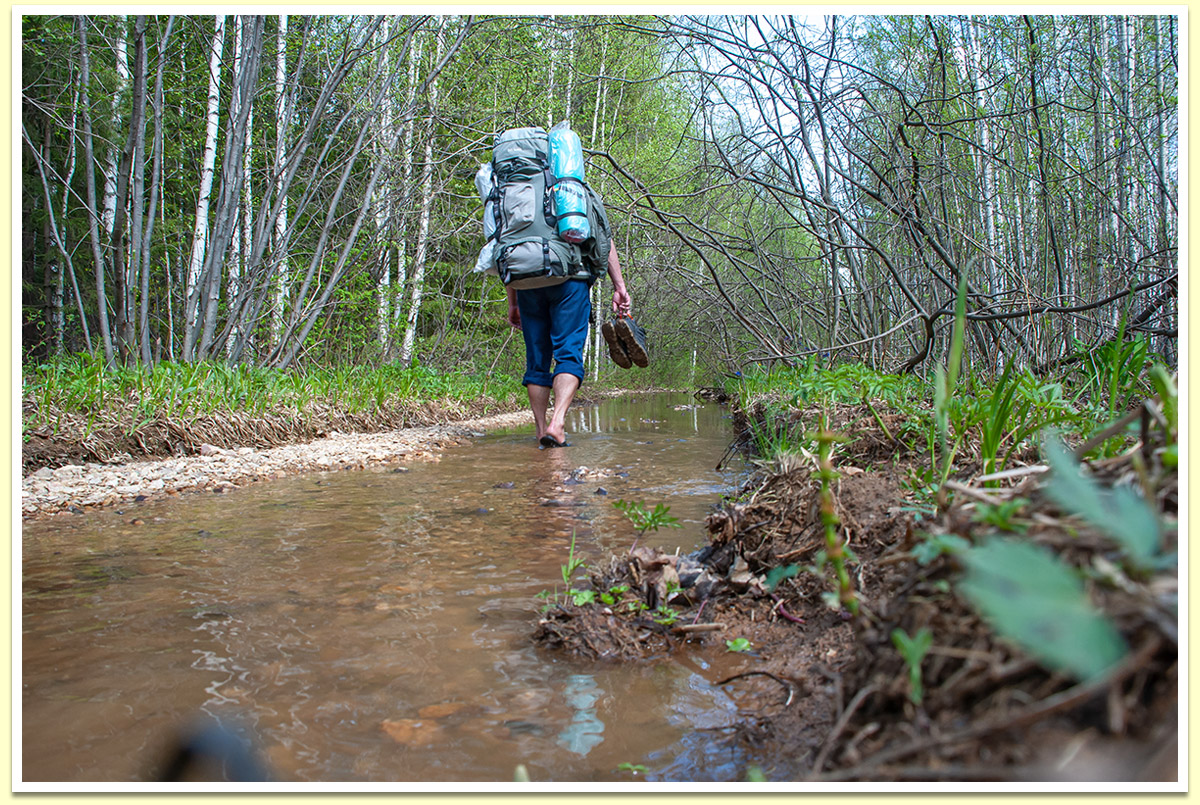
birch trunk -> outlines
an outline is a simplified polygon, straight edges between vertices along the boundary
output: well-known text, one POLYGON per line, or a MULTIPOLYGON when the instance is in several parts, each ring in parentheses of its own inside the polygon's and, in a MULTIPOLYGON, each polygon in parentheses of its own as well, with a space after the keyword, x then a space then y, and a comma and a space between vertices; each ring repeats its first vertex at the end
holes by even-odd
MULTIPOLYGON (((152 144, 152 163, 150 197, 150 205, 146 216, 141 246, 139 327, 141 356, 144 365, 149 365, 152 361, 149 336, 149 303, 150 291, 151 247, 158 202, 163 192, 161 180, 162 173, 163 149, 164 70, 166 62, 167 45, 170 39, 175 19, 172 15, 168 20, 166 28, 159 45, 159 55, 154 94, 154 132, 152 144)), ((166 287, 170 290, 170 278, 168 273, 166 287)), ((170 303, 169 297, 166 305, 169 311, 170 303)))
MULTIPOLYGON (((425 266, 428 247, 428 237, 433 196, 433 144, 436 132, 436 122, 438 99, 439 76, 435 75, 429 85, 428 109, 422 178, 422 198, 414 256, 410 301, 400 358, 402 365, 411 365, 417 325, 422 302, 425 266)), ((435 40, 435 54, 432 62, 436 65, 441 59, 444 44, 445 20, 440 17, 435 40)))
MULTIPOLYGON (((242 159, 241 197, 235 211, 235 223, 228 264, 228 307, 231 312, 236 309, 253 237, 253 204, 251 188, 252 172, 252 138, 254 115, 253 104, 254 92, 248 93, 243 102, 236 89, 231 99, 230 116, 235 120, 241 117, 241 105, 245 105, 246 130, 247 134, 243 142, 242 159)), ((234 58, 234 75, 240 77, 243 73, 245 44, 243 40, 243 17, 235 17, 234 58)), ((239 333, 239 327, 234 320, 225 347, 227 359, 232 357, 239 333)), ((253 333, 247 333, 248 340, 253 333)), ((253 349, 248 343, 247 348, 253 349)))
POLYGON ((283 331, 284 313, 288 296, 287 287, 289 268, 288 241, 288 197, 284 183, 285 165, 288 158, 290 109, 291 105, 287 90, 287 49, 288 15, 281 15, 278 19, 275 85, 276 146, 274 166, 276 203, 279 207, 279 213, 275 218, 274 237, 272 247, 272 277, 273 293, 270 308, 270 343, 272 348, 278 346, 283 331))
MULTIPOLYGON (((391 232, 394 200, 392 188, 385 186, 375 201, 375 227, 381 246, 376 286, 377 302, 377 339, 381 357, 386 357, 390 353, 392 337, 392 318, 391 307, 392 299, 389 238, 391 232)), ((394 92, 387 90, 383 95, 379 131, 376 140, 376 159, 390 164, 394 158, 396 144, 394 92)), ((391 71, 391 58, 390 49, 391 29, 390 20, 385 18, 381 29, 382 45, 380 56, 380 73, 385 81, 390 81, 391 71)))
MULTIPOLYGON (((115 15, 115 22, 117 30, 116 40, 114 44, 115 66, 118 82, 112 97, 110 119, 113 133, 121 130, 121 101, 128 89, 130 76, 126 32, 127 15, 115 15)), ((114 137, 106 150, 106 169, 104 173, 104 230, 110 236, 112 235, 115 215, 117 176, 119 152, 114 137)))
POLYGON ((197 359, 196 348, 201 329, 199 318, 201 289, 200 276, 205 261, 208 236, 208 215, 214 175, 219 118, 220 98, 220 70, 225 29, 225 15, 216 15, 215 28, 210 50, 206 137, 201 170, 191 254, 186 273, 184 321, 183 359, 190 362, 197 359))
MULTIPOLYGON (((408 246, 408 228, 412 191, 412 181, 414 165, 414 126, 416 102, 417 80, 419 76, 419 66, 423 53, 423 39, 418 36, 414 42, 409 55, 407 95, 405 103, 406 115, 401 175, 401 201, 398 227, 395 292, 392 333, 396 333, 405 317, 405 308, 402 295, 408 280, 407 250, 408 246)), ((393 344, 393 350, 389 358, 400 359, 400 345, 393 344)))

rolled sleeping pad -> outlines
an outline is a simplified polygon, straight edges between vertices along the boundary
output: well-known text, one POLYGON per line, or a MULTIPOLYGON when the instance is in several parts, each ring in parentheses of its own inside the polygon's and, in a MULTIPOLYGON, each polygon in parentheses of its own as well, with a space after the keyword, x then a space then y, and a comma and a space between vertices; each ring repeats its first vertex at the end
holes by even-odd
POLYGON ((581 142, 577 134, 569 128, 559 125, 549 132, 549 160, 551 172, 555 180, 553 189, 554 211, 558 218, 557 229, 560 236, 566 241, 577 244, 587 240, 591 233, 587 215, 587 198, 584 183, 584 163, 581 142))

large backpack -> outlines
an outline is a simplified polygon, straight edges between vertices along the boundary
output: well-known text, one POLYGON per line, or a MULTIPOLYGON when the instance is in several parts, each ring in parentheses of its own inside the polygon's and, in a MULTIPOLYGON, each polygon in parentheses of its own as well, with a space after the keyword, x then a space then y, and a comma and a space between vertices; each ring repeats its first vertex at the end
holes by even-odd
POLYGON ((496 136, 491 163, 482 167, 476 184, 489 180, 480 178, 490 166, 490 191, 485 199, 484 232, 487 241, 476 268, 495 272, 506 286, 521 289, 554 285, 570 279, 594 280, 605 272, 610 238, 607 217, 600 199, 588 188, 588 214, 592 235, 581 244, 571 244, 559 236, 553 201, 554 177, 548 166, 549 142, 546 131, 539 127, 509 129, 496 136))

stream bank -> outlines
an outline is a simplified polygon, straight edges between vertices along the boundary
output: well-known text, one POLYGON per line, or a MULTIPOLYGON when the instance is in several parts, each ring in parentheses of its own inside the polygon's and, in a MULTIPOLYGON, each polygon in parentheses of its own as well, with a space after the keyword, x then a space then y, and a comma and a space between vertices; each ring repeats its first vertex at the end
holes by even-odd
MULTIPOLYGON (((608 597, 600 603, 560 602, 540 616, 533 637, 544 649, 598 662, 654 662, 688 644, 751 652, 758 665, 719 682, 739 690, 740 719, 727 730, 728 741, 747 751, 768 780, 1071 783, 1103 781, 1159 783, 1179 780, 1178 572, 1173 563, 1136 576, 1119 568, 1113 541, 1093 522, 1064 509, 1046 489, 1048 474, 1033 450, 1014 456, 1006 477, 988 480, 969 460, 961 461, 947 488, 954 492, 949 504, 935 508, 910 480, 928 459, 889 437, 900 425, 869 404, 834 407, 829 428, 850 437, 835 452, 836 477, 827 496, 846 555, 855 614, 834 581, 822 516, 822 481, 813 455, 788 456, 762 467, 708 518, 709 545, 685 557, 640 546, 612 557, 580 587, 608 597), (959 549, 929 547, 984 543, 1001 530, 1062 557, 1084 582, 1079 589, 1116 627, 1128 650, 1120 661, 1083 680, 1030 654, 995 630, 962 593, 965 562, 959 549), (898 648, 922 634, 928 642, 915 670, 898 648)), ((1148 441, 1111 460, 1091 463, 1090 476, 1108 488, 1150 483, 1169 552, 1177 539, 1178 477, 1173 466, 1164 466, 1162 445, 1151 432, 1148 441)), ((1040 612, 1045 641, 1071 642, 1072 612, 1040 612)), ((740 441, 747 442, 750 421, 765 415, 759 406, 735 413, 740 441)), ((818 410, 794 410, 789 418, 816 424, 818 410)), ((1014 610, 1025 591, 1012 590, 1009 602, 1014 610)))

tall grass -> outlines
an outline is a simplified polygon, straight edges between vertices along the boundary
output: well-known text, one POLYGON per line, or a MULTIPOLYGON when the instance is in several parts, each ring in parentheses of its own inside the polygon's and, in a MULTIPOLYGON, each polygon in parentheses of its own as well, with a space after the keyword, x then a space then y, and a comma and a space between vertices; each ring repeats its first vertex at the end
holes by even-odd
MULTIPOLYGON (((1173 386, 1170 371, 1160 364, 1151 363, 1137 344, 1104 347, 1086 361, 1087 370, 1055 378, 1042 378, 1010 361, 998 376, 953 371, 957 362, 935 372, 932 380, 876 372, 858 363, 825 368, 812 364, 769 371, 763 370, 727 378, 724 389, 744 406, 758 402, 766 415, 751 424, 751 442, 758 455, 768 459, 814 447, 807 433, 814 424, 794 414, 803 410, 823 411, 839 405, 865 405, 888 436, 912 451, 928 454, 931 479, 943 484, 961 453, 969 449, 984 474, 1004 469, 1015 453, 1034 444, 1038 434, 1047 427, 1057 427, 1082 440, 1106 427, 1132 404, 1160 392, 1165 407, 1174 404, 1172 395, 1161 390, 1173 386), (901 415, 894 433, 886 427, 882 411, 901 415)), ((1128 440, 1118 437, 1097 448, 1097 455, 1110 455, 1128 440)))
POLYGON ((448 401, 507 400, 514 395, 524 396, 518 377, 442 372, 427 366, 338 367, 325 369, 281 370, 207 362, 194 364, 160 363, 153 366, 105 366, 102 356, 81 354, 24 368, 21 392, 33 419, 25 427, 54 427, 63 413, 93 418, 107 412, 121 412, 122 418, 149 419, 161 414, 176 418, 235 413, 255 416, 274 411, 305 411, 316 405, 332 407, 347 414, 367 413, 414 401, 448 401))

